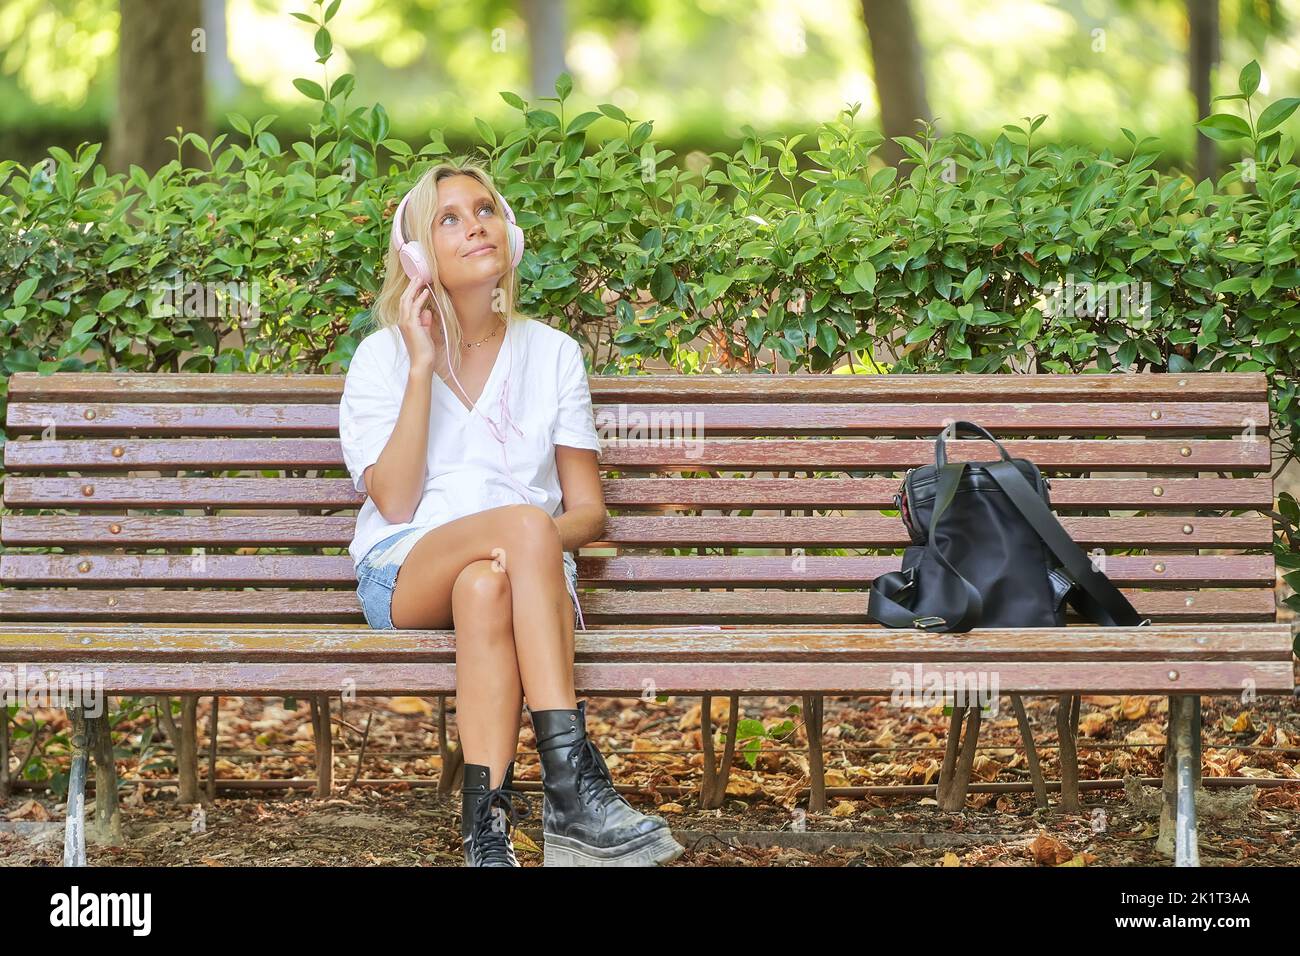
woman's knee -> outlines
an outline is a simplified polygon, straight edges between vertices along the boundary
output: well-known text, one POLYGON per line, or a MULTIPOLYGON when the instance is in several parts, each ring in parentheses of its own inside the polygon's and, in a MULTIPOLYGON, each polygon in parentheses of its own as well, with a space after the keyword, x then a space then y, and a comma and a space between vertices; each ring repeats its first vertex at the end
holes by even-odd
POLYGON ((452 588, 453 609, 466 611, 477 618, 493 616, 508 621, 512 615, 510 582, 508 576, 496 561, 483 559, 471 562, 457 575, 452 588))
POLYGON ((544 509, 532 504, 507 505, 508 541, 506 547, 505 564, 509 567, 509 552, 516 548, 534 553, 541 552, 558 556, 562 551, 562 539, 553 518, 544 509))

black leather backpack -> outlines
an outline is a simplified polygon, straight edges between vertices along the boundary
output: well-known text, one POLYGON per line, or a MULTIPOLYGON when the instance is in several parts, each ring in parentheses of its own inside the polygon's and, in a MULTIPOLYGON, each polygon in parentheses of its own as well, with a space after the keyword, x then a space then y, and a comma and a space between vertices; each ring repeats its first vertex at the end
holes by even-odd
POLYGON ((961 633, 976 627, 1064 627, 1066 601, 1091 622, 1107 626, 1147 625, 1151 619, 1140 619, 1132 605, 1068 535, 1050 510, 1049 482, 1029 459, 1012 459, 999 441, 980 425, 959 420, 935 440, 935 464, 909 469, 894 500, 914 545, 905 549, 900 571, 882 574, 873 581, 868 598, 868 616, 878 623, 892 627, 961 633), (963 431, 974 432, 998 445, 1000 461, 948 463, 944 441, 963 431))

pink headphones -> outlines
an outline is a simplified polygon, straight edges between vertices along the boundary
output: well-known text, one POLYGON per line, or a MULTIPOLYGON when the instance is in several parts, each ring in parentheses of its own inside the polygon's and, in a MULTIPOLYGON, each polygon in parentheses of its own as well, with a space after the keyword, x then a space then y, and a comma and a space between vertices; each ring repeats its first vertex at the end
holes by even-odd
MULTIPOLYGON (((409 192, 401 200, 394 217, 391 234, 391 244, 397 251, 404 271, 411 280, 423 285, 432 284, 432 274, 425 251, 419 242, 405 240, 403 232, 403 219, 405 207, 410 196, 409 192)), ((518 267, 522 257, 524 245, 524 233, 518 226, 512 209, 500 193, 494 193, 506 216, 506 227, 512 267, 518 267)))

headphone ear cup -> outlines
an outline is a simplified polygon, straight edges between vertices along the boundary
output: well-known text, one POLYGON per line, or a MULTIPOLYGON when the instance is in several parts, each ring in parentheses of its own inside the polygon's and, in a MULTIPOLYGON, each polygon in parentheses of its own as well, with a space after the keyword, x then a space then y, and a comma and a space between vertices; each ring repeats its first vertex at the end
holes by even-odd
POLYGON ((524 247, 524 232, 517 224, 515 215, 508 202, 502 194, 498 192, 497 196, 504 210, 506 222, 506 228, 511 255, 511 261, 512 267, 517 267, 521 261, 524 247))
POLYGON ((399 252, 399 259, 407 276, 414 282, 418 284, 431 284, 432 276, 421 245, 417 242, 412 241, 405 243, 399 252))
POLYGON ((521 261, 524 247, 524 235, 522 229, 513 222, 507 223, 507 229, 512 257, 511 261, 513 267, 517 267, 521 261))

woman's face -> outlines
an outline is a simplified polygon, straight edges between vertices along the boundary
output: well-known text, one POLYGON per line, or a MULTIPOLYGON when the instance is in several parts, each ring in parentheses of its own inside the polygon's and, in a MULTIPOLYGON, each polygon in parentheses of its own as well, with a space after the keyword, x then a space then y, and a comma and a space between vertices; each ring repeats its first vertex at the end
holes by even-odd
POLYGON ((438 202, 433 224, 433 240, 439 280, 447 289, 454 290, 482 285, 494 285, 507 270, 509 259, 504 213, 492 192, 469 175, 454 175, 437 183, 438 202))

